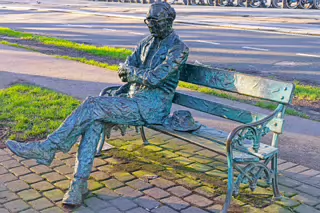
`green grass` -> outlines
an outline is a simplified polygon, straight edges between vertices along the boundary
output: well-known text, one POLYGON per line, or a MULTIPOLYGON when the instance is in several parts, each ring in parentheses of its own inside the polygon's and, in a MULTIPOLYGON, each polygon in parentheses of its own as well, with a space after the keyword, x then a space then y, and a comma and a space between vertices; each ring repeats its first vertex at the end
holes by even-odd
POLYGON ((300 82, 296 81, 295 84, 296 84, 295 95, 299 100, 317 101, 320 101, 320 87, 306 85, 302 85, 300 82))
POLYGON ((14 47, 19 48, 20 48, 32 51, 36 51, 35 49, 24 46, 19 44, 13 43, 3 40, 1 42, 0 40, 0 44, 1 44, 14 47))
POLYGON ((24 39, 33 40, 39 42, 43 44, 48 45, 73 49, 84 52, 94 55, 99 56, 103 56, 110 57, 116 59, 121 59, 125 60, 128 56, 132 54, 132 51, 128 49, 122 48, 117 48, 105 46, 99 47, 92 45, 81 44, 74 42, 62 39, 44 36, 40 36, 29 33, 26 33, 17 31, 7 28, 0 28, 0 35, 4 36, 13 37, 24 39))
POLYGON ((48 89, 44 89, 39 87, 27 85, 16 85, 14 86, 0 91, 0 125, 5 126, 10 128, 9 138, 11 139, 23 141, 33 139, 44 138, 54 130, 57 129, 62 122, 80 103, 79 101, 69 96, 54 92, 48 89))
POLYGON ((86 64, 95 66, 108 69, 113 71, 117 71, 119 67, 118 65, 110 65, 107 63, 103 63, 93 60, 89 60, 85 58, 81 58, 65 56, 58 56, 58 55, 54 57, 59 58, 70 60, 79 62, 84 63, 86 64))

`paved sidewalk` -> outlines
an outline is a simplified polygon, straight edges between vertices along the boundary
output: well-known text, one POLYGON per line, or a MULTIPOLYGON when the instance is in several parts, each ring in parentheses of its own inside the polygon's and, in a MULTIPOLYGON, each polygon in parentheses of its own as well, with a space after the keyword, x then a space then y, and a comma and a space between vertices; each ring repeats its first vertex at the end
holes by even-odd
MULTIPOLYGON (((108 142, 115 146, 114 150, 105 151, 102 157, 96 159, 89 186, 91 193, 83 206, 75 212, 111 212, 142 213, 146 212, 163 213, 190 213, 213 212, 220 209, 225 185, 226 173, 225 158, 204 150, 200 147, 187 145, 182 141, 149 130, 147 135, 152 145, 142 148, 142 142, 138 134, 132 131, 127 136, 119 138, 117 134, 108 142), (119 160, 117 153, 127 154, 133 152, 140 157, 127 161, 123 159, 119 160), (161 163, 161 158, 155 162, 150 160, 150 156, 165 156, 169 159, 165 168, 161 163), (183 171, 170 170, 170 163, 179 163, 183 171)), ((36 164, 34 160, 24 160, 13 155, 6 149, 0 151, 0 212, 65 212, 61 207, 60 202, 72 176, 76 147, 68 154, 58 153, 54 162, 50 167, 36 164)), ((55 58, 10 47, 0 46, 0 88, 5 88, 19 82, 31 83, 53 89, 81 99, 89 95, 96 95, 103 87, 120 83, 115 72, 107 72, 103 69, 74 62, 55 58)), ((279 165, 281 172, 280 181, 281 189, 284 199, 280 202, 272 203, 270 188, 260 181, 254 197, 245 184, 242 188, 242 193, 239 198, 233 200, 233 210, 248 212, 283 212, 320 213, 320 171, 284 160, 280 160, 279 165)), ((301 137, 304 143, 309 140, 315 142, 319 141, 319 136, 316 130, 318 123, 296 117, 286 116, 287 128, 280 144, 286 141, 295 147, 301 137), (297 122, 306 128, 295 128, 297 122)), ((195 118, 206 125, 217 125, 228 130, 237 124, 226 123, 222 120, 214 118, 211 122, 206 115, 194 113, 195 118)), ((246 109, 252 106, 236 103, 246 109)))

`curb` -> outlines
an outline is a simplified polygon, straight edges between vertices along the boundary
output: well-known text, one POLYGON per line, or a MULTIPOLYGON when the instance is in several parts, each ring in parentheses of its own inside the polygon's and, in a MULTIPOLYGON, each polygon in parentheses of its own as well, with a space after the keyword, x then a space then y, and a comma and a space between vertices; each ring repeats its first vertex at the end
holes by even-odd
MULTIPOLYGON (((273 27, 260 27, 244 25, 224 24, 207 23, 203 22, 191 21, 176 19, 175 21, 176 23, 192 25, 212 26, 216 27, 228 29, 243 30, 254 31, 269 32, 273 32, 287 34, 301 35, 310 36, 320 36, 320 31, 319 33, 315 32, 316 33, 306 31, 303 29, 297 29, 299 30, 292 29, 286 28, 288 29, 284 29, 273 27)), ((142 19, 146 18, 144 16, 132 15, 125 15, 113 13, 97 12, 92 11, 76 10, 69 9, 49 8, 24 7, 7 6, 5 5, 0 5, 0 8, 9 9, 20 9, 33 10, 42 11, 61 12, 72 13, 85 14, 89 14, 99 16, 114 17, 123 18, 138 19, 142 19)))

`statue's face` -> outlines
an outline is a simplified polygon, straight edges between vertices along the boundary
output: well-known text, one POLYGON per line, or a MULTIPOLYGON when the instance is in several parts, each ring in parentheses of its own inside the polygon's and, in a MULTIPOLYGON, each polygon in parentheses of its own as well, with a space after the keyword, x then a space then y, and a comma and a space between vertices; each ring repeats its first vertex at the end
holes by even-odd
POLYGON ((151 34, 155 37, 157 37, 162 38, 166 36, 171 29, 172 25, 170 20, 168 18, 167 20, 167 15, 165 11, 160 7, 151 7, 149 11, 145 20, 145 23, 148 27, 151 34))

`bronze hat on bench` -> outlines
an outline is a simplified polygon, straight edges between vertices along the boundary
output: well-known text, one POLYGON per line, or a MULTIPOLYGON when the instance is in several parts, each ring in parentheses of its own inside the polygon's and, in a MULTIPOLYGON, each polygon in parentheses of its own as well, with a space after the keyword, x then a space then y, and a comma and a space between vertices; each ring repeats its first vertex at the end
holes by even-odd
POLYGON ((189 111, 185 110, 177 110, 179 111, 175 111, 172 116, 168 116, 165 120, 163 124, 166 128, 169 128, 178 131, 194 131, 200 128, 201 126, 202 125, 198 122, 194 121, 194 119, 189 111))

